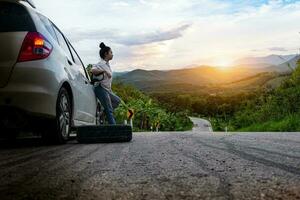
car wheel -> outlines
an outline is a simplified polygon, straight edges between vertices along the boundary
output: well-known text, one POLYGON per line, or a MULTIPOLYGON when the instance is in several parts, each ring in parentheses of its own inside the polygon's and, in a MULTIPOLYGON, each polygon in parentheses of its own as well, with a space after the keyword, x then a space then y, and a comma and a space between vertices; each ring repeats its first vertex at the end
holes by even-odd
POLYGON ((64 88, 63 87, 60 91, 58 100, 57 109, 57 115, 56 119, 57 125, 56 130, 57 128, 57 136, 62 142, 66 142, 69 138, 69 136, 71 128, 71 103, 69 95, 66 89, 64 88))
POLYGON ((55 121, 51 126, 50 130, 45 131, 44 137, 47 142, 62 144, 66 143, 69 138, 71 127, 72 111, 71 107, 71 103, 69 95, 66 89, 65 88, 61 88, 58 95, 56 109, 56 117, 55 121))

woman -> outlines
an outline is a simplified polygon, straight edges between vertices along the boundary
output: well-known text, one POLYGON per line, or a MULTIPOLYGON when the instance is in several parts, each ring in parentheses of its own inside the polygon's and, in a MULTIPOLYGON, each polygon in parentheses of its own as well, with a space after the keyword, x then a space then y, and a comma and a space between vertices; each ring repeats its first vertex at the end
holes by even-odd
POLYGON ((109 64, 109 61, 113 59, 113 54, 111 48, 107 46, 102 42, 100 45, 100 52, 99 52, 101 60, 97 64, 93 65, 91 71, 94 76, 104 76, 102 79, 94 84, 94 89, 96 96, 100 101, 104 109, 108 122, 108 123, 113 125, 116 124, 115 117, 114 119, 113 113, 114 109, 118 107, 118 106, 121 102, 121 100, 118 96, 113 93, 111 88, 112 80, 112 72, 111 68, 109 64))

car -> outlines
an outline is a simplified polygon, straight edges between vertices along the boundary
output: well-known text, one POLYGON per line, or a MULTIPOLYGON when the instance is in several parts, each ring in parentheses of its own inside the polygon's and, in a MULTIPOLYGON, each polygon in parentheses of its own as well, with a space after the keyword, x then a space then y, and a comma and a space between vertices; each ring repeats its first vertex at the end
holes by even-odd
POLYGON ((49 19, 38 11, 31 0, 0 0, 0 133, 6 137, 14 138, 20 131, 30 131, 37 134, 41 134, 43 139, 54 141, 58 143, 65 143, 69 138, 71 130, 79 126, 88 125, 98 125, 100 120, 101 105, 95 96, 91 80, 83 63, 75 49, 67 38, 57 26, 49 19))

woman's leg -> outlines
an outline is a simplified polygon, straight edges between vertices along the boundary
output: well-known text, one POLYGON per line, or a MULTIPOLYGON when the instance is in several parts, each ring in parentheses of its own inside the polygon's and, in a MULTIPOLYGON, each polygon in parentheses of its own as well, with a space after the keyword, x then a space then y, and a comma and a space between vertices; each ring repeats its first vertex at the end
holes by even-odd
POLYGON ((113 109, 109 92, 100 86, 98 86, 94 88, 94 89, 96 96, 100 101, 102 106, 104 107, 104 111, 107 117, 108 121, 108 123, 113 125, 116 124, 113 114, 113 109))
POLYGON ((112 104, 112 108, 115 109, 118 107, 121 102, 121 98, 119 97, 115 94, 111 92, 110 95, 111 102, 112 104))

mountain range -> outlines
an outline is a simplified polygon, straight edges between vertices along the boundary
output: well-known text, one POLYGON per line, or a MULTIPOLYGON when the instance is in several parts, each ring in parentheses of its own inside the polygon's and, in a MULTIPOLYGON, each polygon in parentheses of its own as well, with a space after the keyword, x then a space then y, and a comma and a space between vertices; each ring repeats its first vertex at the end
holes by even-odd
POLYGON ((236 60, 234 63, 236 65, 254 65, 252 66, 261 65, 279 65, 284 63, 288 61, 297 56, 296 54, 288 55, 277 55, 273 54, 268 56, 262 57, 248 57, 236 60))
MULTIPOLYGON (((128 84, 130 84, 141 90, 148 92, 155 91, 161 88, 172 88, 172 90, 186 90, 194 87, 201 88, 231 83, 241 80, 247 80, 248 77, 252 77, 258 74, 265 73, 288 73, 292 70, 288 66, 295 69, 296 63, 300 58, 300 55, 288 55, 284 56, 276 55, 272 55, 264 57, 243 58, 244 64, 237 65, 232 67, 224 68, 203 65, 201 66, 196 66, 192 68, 180 69, 164 71, 158 70, 147 70, 137 69, 129 72, 117 73, 116 76, 116 80, 128 84)), ((265 76, 257 76, 261 78, 265 76)))

